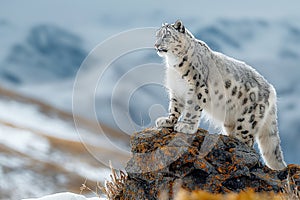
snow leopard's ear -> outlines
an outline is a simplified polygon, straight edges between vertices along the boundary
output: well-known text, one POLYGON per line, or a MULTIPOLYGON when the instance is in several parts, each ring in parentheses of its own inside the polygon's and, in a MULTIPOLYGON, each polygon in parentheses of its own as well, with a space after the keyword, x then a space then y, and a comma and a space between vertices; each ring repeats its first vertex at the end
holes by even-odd
POLYGON ((177 20, 174 24, 174 28, 180 32, 183 33, 185 32, 185 28, 181 20, 177 20))

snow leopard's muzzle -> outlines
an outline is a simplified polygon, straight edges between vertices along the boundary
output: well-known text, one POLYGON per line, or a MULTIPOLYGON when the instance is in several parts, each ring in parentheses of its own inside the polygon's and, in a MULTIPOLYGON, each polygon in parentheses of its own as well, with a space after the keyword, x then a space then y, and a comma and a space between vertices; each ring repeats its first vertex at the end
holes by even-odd
POLYGON ((159 39, 155 44, 156 45, 154 45, 158 53, 162 53, 165 52, 165 54, 168 50, 166 48, 162 47, 160 41, 159 43, 159 39))

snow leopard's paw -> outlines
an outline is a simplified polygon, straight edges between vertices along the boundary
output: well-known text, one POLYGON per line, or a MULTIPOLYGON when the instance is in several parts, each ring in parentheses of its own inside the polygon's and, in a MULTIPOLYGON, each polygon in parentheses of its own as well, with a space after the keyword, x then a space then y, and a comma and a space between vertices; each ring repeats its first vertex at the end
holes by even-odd
POLYGON ((174 126, 174 124, 173 120, 172 120, 168 117, 161 117, 155 120, 157 121, 155 123, 157 128, 170 128, 174 126))
POLYGON ((174 130, 178 132, 189 134, 193 134, 196 133, 197 129, 198 129, 197 125, 193 124, 191 124, 184 122, 176 122, 178 123, 174 126, 174 130))

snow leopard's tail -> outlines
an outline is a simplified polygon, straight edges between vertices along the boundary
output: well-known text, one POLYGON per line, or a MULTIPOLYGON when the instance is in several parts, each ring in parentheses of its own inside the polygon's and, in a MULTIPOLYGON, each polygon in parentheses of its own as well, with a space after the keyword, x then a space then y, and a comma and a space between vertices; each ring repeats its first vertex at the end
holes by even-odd
POLYGON ((266 164, 272 169, 276 170, 280 170, 286 167, 286 164, 284 160, 283 155, 280 144, 280 139, 277 124, 277 111, 276 106, 275 104, 270 107, 270 109, 268 113, 265 117, 265 122, 262 128, 259 132, 257 136, 257 140, 259 148, 266 164))

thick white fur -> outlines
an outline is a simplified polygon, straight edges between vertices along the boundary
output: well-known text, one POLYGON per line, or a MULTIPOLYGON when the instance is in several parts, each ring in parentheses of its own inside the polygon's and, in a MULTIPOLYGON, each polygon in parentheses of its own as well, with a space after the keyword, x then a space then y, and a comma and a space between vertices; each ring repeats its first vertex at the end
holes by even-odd
POLYGON ((164 117, 157 119, 156 123, 157 127, 170 127, 174 126, 174 130, 191 134, 195 133, 198 127, 202 110, 212 117, 216 124, 221 126, 228 135, 236 137, 250 146, 253 146, 254 139, 257 141, 262 154, 267 165, 273 169, 283 169, 286 165, 283 159, 277 125, 276 92, 272 85, 267 82, 256 70, 243 62, 239 61, 217 52, 212 51, 204 42, 196 39, 181 23, 176 22, 174 25, 164 25, 158 32, 156 45, 159 55, 165 58, 166 66, 166 78, 165 83, 169 91, 170 100, 169 117, 164 117))

